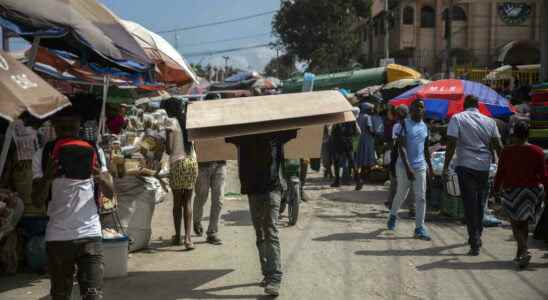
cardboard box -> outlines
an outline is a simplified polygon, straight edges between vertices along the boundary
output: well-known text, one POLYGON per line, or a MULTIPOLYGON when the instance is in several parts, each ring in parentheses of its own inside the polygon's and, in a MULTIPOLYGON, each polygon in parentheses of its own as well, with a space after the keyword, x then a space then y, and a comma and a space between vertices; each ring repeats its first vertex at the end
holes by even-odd
POLYGON ((187 127, 191 140, 220 138, 270 132, 351 121, 356 120, 351 112, 351 106, 343 95, 337 91, 323 91, 321 92, 314 92, 243 98, 239 98, 197 102, 190 104, 188 108, 187 127))
MULTIPOLYGON (((286 159, 315 158, 319 158, 321 155, 321 149, 323 134, 323 126, 315 126, 313 127, 307 127, 303 128, 298 131, 297 138, 292 140, 285 145, 284 152, 286 159)), ((220 160, 237 160, 237 149, 235 145, 226 143, 224 138, 218 138, 214 139, 195 140, 195 145, 197 154, 197 158, 199 162, 215 161, 220 160)))

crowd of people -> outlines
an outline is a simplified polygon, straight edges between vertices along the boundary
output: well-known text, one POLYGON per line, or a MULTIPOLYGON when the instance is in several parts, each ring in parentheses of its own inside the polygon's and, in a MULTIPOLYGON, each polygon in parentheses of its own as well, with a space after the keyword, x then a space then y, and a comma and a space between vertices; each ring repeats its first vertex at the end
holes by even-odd
MULTIPOLYGON (((418 98, 409 106, 388 107, 383 111, 379 105, 363 102, 353 109, 357 121, 325 127, 322 154, 325 177, 333 180, 331 187, 349 184, 353 176, 356 191, 362 190, 365 184, 371 182, 371 173, 381 170, 390 182, 386 204, 389 209, 387 230, 397 230, 399 211, 410 193, 415 220, 414 238, 427 241, 432 239, 425 221, 427 209, 427 192, 434 170, 431 160, 433 149, 445 149, 445 161, 441 175, 447 179, 451 168, 456 172, 461 192, 470 248, 469 255, 478 256, 482 246, 483 220, 486 204, 490 196, 502 199, 502 205, 509 218, 517 245, 515 261, 518 267, 525 268, 531 259, 527 246, 530 223, 538 223, 537 236, 545 239, 548 234, 547 216, 538 222, 545 197, 544 186, 548 178, 543 149, 528 143, 529 126, 526 122, 515 122, 510 126, 508 140, 501 135, 497 121, 479 113, 477 97, 468 96, 464 103, 464 111, 453 116, 448 122, 446 132, 440 135, 425 118, 425 102, 418 98), (492 162, 498 162, 498 169, 493 184, 488 176, 492 162)), ((198 162, 198 155, 186 129, 186 102, 174 98, 162 102, 161 107, 142 110, 123 107, 112 110, 106 123, 110 135, 118 136, 131 129, 143 133, 137 138, 142 142, 136 151, 141 153, 144 163, 133 174, 126 170, 117 172, 114 150, 120 141, 110 142, 113 149, 103 150, 105 143, 97 140, 97 129, 86 128, 90 125, 74 108, 65 109, 50 118, 55 133, 32 156, 32 201, 37 208, 47 207, 48 222, 45 234, 52 299, 69 299, 76 265, 81 295, 86 299, 100 299, 102 294, 103 261, 101 244, 100 195, 111 198, 116 186, 117 178, 130 175, 161 177, 165 164, 169 165, 168 179, 173 195, 173 246, 183 245, 187 250, 195 250, 191 232, 200 237, 206 234, 206 242, 217 246, 223 244, 219 232, 219 220, 222 213, 227 161, 198 162), (209 197, 212 201, 208 227, 205 231, 202 223, 204 208, 209 197)), ((227 138, 226 142, 237 146, 241 194, 247 195, 263 280, 259 281, 268 295, 278 296, 282 279, 281 246, 277 227, 283 190, 284 144, 297 137, 297 130, 227 138)), ((301 160, 301 183, 305 184, 308 160, 301 160)))
POLYGON ((431 237, 425 223, 427 207, 426 195, 435 173, 431 160, 432 152, 441 150, 446 153, 440 178, 450 180, 450 172, 455 172, 461 195, 468 235, 469 255, 476 256, 480 254, 487 203, 489 199, 500 204, 509 219, 518 245, 514 261, 519 268, 526 268, 531 258, 527 249, 528 229, 530 224, 537 224, 535 238, 546 239, 546 209, 542 209, 545 199, 544 186, 547 182, 546 161, 543 149, 528 142, 529 130, 528 122, 517 117, 510 120, 493 119, 479 112, 479 99, 469 95, 464 102, 464 111, 453 115, 448 121, 442 133, 433 133, 433 122, 425 119, 425 105, 423 100, 417 99, 408 107, 404 105, 396 107, 388 106, 385 111, 378 110, 379 106, 366 102, 361 103, 356 123, 339 124, 325 128, 322 158, 325 170, 324 177, 329 178, 334 174, 333 188, 341 185, 340 168, 346 169, 347 178, 353 174, 357 190, 361 190, 371 168, 383 164, 390 182, 388 198, 385 204, 389 209, 387 230, 397 230, 398 212, 411 192, 410 214, 416 221, 414 238, 429 241, 431 237), (497 165, 496 177, 490 178, 492 163, 497 165))

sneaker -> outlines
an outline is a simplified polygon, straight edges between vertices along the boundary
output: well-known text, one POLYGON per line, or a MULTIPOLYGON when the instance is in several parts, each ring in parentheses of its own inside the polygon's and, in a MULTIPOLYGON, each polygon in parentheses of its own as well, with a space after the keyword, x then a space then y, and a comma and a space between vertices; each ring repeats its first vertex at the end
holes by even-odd
POLYGON ((206 240, 207 243, 214 245, 222 245, 222 240, 220 239, 215 235, 209 235, 206 240))
POLYGON ((414 237, 421 240, 427 241, 431 241, 431 238, 426 228, 424 227, 420 227, 415 229, 414 237))
POLYGON ((198 236, 202 236, 204 231, 202 225, 201 226, 200 222, 195 222, 194 227, 193 225, 194 233, 198 236))
POLYGON ((279 291, 280 287, 279 284, 274 283, 270 282, 272 283, 268 283, 265 288, 265 293, 269 295, 274 297, 278 297, 279 295, 279 291))
POLYGON ((517 267, 520 269, 526 269, 529 264, 531 259, 531 255, 528 253, 526 254, 521 256, 517 258, 517 267))
POLYGON ((479 256, 480 252, 480 249, 478 248, 471 248, 468 253, 469 256, 479 256))
POLYGON ((388 230, 395 230, 396 227, 397 217, 390 214, 387 225, 388 230))

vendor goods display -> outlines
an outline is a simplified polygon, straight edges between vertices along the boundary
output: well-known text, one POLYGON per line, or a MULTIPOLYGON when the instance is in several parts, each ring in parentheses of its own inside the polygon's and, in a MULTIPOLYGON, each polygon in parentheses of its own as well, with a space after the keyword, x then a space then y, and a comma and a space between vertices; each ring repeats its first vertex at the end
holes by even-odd
POLYGON ((464 208, 462 199, 460 197, 456 197, 452 196, 447 193, 443 193, 442 196, 441 207, 441 211, 444 215, 455 218, 463 218, 464 216, 464 208))

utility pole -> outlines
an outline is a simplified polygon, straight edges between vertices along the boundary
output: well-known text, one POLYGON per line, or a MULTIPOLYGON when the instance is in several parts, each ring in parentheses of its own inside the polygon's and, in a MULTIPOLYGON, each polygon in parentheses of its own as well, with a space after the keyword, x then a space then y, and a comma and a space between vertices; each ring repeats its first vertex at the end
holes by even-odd
POLYGON ((225 61, 225 66, 223 74, 223 81, 224 79, 225 78, 228 71, 228 60, 231 58, 228 56, 222 56, 222 57, 225 61))
POLYGON ((542 26, 540 31, 541 35, 541 80, 544 82, 548 82, 548 5, 547 1, 542 1, 541 26, 542 26))
POLYGON ((454 0, 449 0, 448 13, 446 17, 447 27, 446 25, 447 30, 446 35, 446 64, 447 78, 451 78, 452 68, 451 54, 452 48, 452 26, 453 12, 454 0))
POLYGON ((179 50, 178 35, 178 31, 175 31, 174 34, 175 40, 174 38, 175 42, 175 48, 178 52, 179 50))
POLYGON ((384 3, 384 27, 385 31, 384 50, 385 58, 388 59, 390 58, 389 47, 390 40, 389 31, 389 0, 385 0, 384 3))

